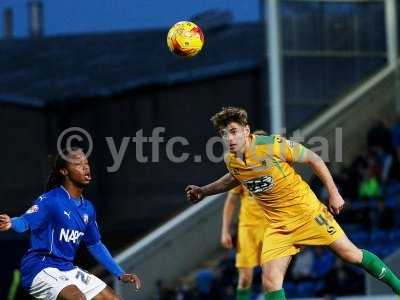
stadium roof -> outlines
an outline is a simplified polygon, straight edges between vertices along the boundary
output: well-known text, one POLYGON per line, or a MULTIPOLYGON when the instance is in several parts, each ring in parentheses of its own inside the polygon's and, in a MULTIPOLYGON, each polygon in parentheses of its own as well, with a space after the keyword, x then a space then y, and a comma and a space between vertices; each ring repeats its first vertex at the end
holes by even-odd
POLYGON ((202 52, 193 59, 178 58, 170 54, 166 46, 166 30, 155 30, 143 32, 118 32, 95 34, 51 37, 38 39, 17 39, 0 41, 0 102, 12 102, 40 107, 49 102, 90 97, 103 97, 118 94, 140 87, 156 85, 166 85, 230 73, 253 68, 259 65, 262 57, 262 30, 260 25, 253 23, 243 23, 226 27, 217 31, 206 32, 206 44, 202 52))

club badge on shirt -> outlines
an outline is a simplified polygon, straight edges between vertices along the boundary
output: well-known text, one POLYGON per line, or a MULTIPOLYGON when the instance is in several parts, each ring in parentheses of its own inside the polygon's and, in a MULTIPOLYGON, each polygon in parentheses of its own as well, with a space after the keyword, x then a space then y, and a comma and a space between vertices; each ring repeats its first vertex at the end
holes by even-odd
POLYGON ((89 218, 88 214, 84 214, 83 217, 84 223, 87 224, 88 224, 89 220, 89 218))
POLYGON ((297 143, 291 140, 288 140, 288 143, 289 147, 294 148, 295 147, 297 143))

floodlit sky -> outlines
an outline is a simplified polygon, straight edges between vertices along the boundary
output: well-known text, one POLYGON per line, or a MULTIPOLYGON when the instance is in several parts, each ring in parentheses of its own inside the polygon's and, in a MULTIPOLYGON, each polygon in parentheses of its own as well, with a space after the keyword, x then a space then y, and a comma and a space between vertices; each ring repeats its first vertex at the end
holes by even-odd
MULTIPOLYGON (((236 22, 256 20, 259 18, 259 0, 79 0, 42 0, 44 7, 44 29, 46 35, 71 34, 90 32, 98 32, 141 29, 160 27, 167 27, 178 21, 190 18, 193 15, 209 9, 228 9, 232 11, 236 22)), ((3 18, 3 11, 5 7, 11 7, 14 15, 14 32, 16 36, 22 37, 27 35, 28 29, 28 0, 0 0, 0 18, 3 18)))

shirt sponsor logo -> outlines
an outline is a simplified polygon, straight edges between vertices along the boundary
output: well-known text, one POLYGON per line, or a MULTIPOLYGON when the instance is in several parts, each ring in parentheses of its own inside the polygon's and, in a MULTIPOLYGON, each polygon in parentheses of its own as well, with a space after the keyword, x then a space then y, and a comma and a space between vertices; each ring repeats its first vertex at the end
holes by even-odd
POLYGON ((72 242, 72 243, 76 244, 79 242, 79 238, 84 235, 84 233, 77 230, 73 230, 61 228, 59 239, 60 241, 64 241, 68 243, 72 242))
POLYGON ((251 180, 245 181, 245 184, 250 193, 255 194, 265 192, 271 189, 274 185, 273 179, 272 176, 264 176, 251 180))
POLYGON ((26 212, 27 214, 31 214, 35 213, 39 211, 39 206, 37 205, 33 205, 33 206, 29 208, 26 212))

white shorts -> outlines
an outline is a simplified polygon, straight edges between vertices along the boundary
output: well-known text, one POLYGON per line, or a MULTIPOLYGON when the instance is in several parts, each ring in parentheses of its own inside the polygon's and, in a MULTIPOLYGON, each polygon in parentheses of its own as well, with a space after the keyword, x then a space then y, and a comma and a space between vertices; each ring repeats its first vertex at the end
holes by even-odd
POLYGON ((51 300, 56 300, 60 292, 66 287, 70 285, 75 285, 84 294, 87 299, 92 299, 108 286, 105 283, 94 275, 80 269, 76 268, 69 271, 61 271, 55 268, 46 268, 37 274, 33 280, 29 293, 36 299, 51 300))

